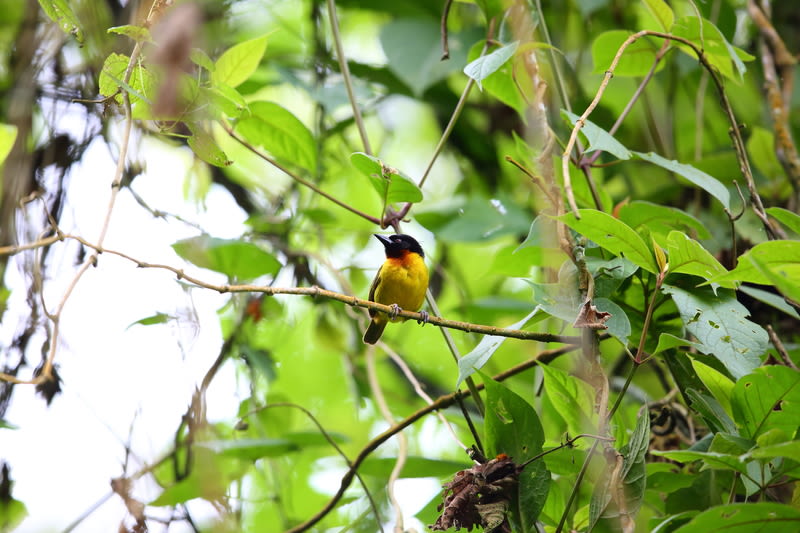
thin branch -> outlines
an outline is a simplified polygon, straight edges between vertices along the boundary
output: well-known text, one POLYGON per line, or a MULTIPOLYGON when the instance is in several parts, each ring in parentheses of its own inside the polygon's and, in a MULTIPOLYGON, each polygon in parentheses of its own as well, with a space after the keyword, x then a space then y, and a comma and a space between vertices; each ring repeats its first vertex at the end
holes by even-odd
POLYGON ((782 342, 777 335, 771 325, 768 324, 766 327, 770 340, 781 358, 785 365, 795 370, 799 370, 798 367, 791 358, 782 342))
POLYGON ((446 60, 450 57, 448 37, 448 32, 447 23, 450 10, 453 0, 445 0, 445 4, 443 10, 440 25, 441 43, 443 52, 440 60, 446 60))
POLYGON ((283 166, 273 159, 261 152, 237 134, 234 131, 228 124, 221 123, 222 126, 230 136, 241 144, 250 151, 297 182, 330 201, 352 213, 363 218, 376 225, 380 225, 379 219, 358 210, 325 192, 311 182, 305 179, 283 166))
POLYGON ((364 148, 365 153, 372 156, 372 152, 367 134, 359 108, 355 98, 349 67, 346 60, 343 49, 335 3, 335 0, 327 0, 327 4, 332 31, 333 39, 340 68, 346 90, 353 112, 353 117, 358 129, 364 148))

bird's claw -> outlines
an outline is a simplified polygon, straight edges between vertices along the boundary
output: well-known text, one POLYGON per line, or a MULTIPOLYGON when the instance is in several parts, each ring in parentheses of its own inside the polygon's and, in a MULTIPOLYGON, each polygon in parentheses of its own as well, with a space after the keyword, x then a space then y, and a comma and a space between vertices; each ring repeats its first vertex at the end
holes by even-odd
POLYGON ((425 310, 421 310, 419 313, 421 318, 417 320, 418 324, 422 324, 423 326, 428 323, 429 318, 429 314, 425 310))
POLYGON ((391 320, 394 320, 402 310, 396 303, 394 303, 390 305, 391 309, 389 316, 391 320))

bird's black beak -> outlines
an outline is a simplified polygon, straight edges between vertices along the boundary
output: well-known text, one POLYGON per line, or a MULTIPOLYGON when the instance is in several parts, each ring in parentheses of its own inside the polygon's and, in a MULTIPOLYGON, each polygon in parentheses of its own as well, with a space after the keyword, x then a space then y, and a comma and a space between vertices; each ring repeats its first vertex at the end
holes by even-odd
POLYGON ((374 234, 375 237, 386 247, 390 246, 392 243, 391 239, 389 237, 379 234, 374 234))

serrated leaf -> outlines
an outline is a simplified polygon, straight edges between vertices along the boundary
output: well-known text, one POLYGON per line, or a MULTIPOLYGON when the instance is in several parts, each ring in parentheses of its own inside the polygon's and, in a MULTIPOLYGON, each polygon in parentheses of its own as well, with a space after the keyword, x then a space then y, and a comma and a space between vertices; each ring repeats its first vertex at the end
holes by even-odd
POLYGON ((176 253, 184 259, 200 267, 226 274, 229 278, 246 279, 251 279, 264 275, 273 275, 277 273, 281 265, 274 256, 255 244, 243 241, 215 238, 205 235, 179 241, 172 246, 176 253))
POLYGON ((477 82, 478 87, 482 89, 482 81, 502 67, 515 53, 520 41, 515 41, 496 50, 484 56, 478 58, 466 65, 463 70, 466 75, 477 82))
MULTIPOLYGON (((589 146, 585 148, 585 152, 591 152, 597 150, 601 150, 609 153, 622 160, 626 160, 630 158, 632 154, 625 146, 605 130, 587 119, 580 131, 587 139, 589 146)), ((561 113, 573 127, 579 119, 579 116, 562 108, 561 113)))
MULTIPOLYGON (((667 237, 667 247, 669 255, 669 272, 674 273, 683 273, 700 277, 706 280, 727 272, 725 268, 698 242, 678 231, 672 231, 667 237)), ((724 288, 734 288, 735 283, 729 282, 727 283, 720 283, 724 288)))
MULTIPOLYGON (((654 63, 659 47, 654 44, 647 38, 640 38, 628 46, 620 58, 613 75, 626 77, 633 76, 643 76, 647 74, 654 63)), ((613 30, 602 33, 593 41, 591 50, 594 67, 594 73, 600 74, 608 71, 616 54, 623 43, 630 37, 631 33, 624 30, 613 30)), ((663 68, 664 62, 660 62, 656 70, 663 68)))
POLYGON ((361 152, 356 152, 351 155, 350 159, 352 164, 364 175, 369 178, 371 184, 382 199, 386 199, 387 204, 403 202, 420 202, 423 198, 422 192, 413 180, 396 169, 390 167, 379 159, 361 152))
POLYGON ((641 159, 657 165, 663 168, 679 175, 707 192, 719 201, 726 209, 730 209, 730 194, 727 188, 715 178, 696 168, 687 164, 680 163, 674 160, 669 160, 653 152, 646 153, 631 151, 635 156, 641 159))
POLYGON ((748 320, 749 311, 737 301, 733 292, 721 289, 715 294, 708 286, 690 291, 665 284, 661 291, 670 295, 678 309, 686 329, 698 339, 700 352, 715 356, 735 378, 743 377, 761 364, 760 357, 767 349, 768 339, 766 331, 758 325, 748 320))
POLYGON ((68 35, 72 35, 81 45, 84 41, 84 34, 79 19, 69 4, 68 0, 39 0, 39 4, 50 19, 54 22, 68 35))
POLYGON ((266 50, 267 44, 267 34, 238 44, 225 51, 217 60, 214 68, 211 72, 211 81, 213 85, 224 84, 234 88, 246 81, 256 70, 266 50))
POLYGON ((654 258, 649 248, 637 233, 623 222, 603 212, 591 209, 580 209, 579 213, 581 218, 577 220, 573 212, 562 215, 559 219, 572 229, 590 239, 603 248, 617 255, 622 255, 631 262, 652 273, 657 273, 657 266, 654 258))
MULTIPOLYGON (((456 388, 466 379, 484 366, 495 352, 508 337, 485 335, 474 349, 469 353, 464 356, 458 361, 459 373, 456 388)), ((509 326, 508 329, 520 329, 541 310, 537 305, 528 315, 518 322, 509 326)))
POLYGON ((798 419, 797 414, 800 410, 800 372, 787 367, 771 365, 759 368, 752 373, 739 379, 734 386, 731 402, 734 419, 742 429, 743 435, 754 439, 768 430, 778 428, 791 435, 795 433, 798 427, 798 419))
POLYGON ((780 207, 771 207, 766 209, 767 214, 768 214, 783 224, 788 228, 795 233, 800 234, 800 216, 796 213, 780 207))
POLYGON ((264 148, 281 161, 302 167, 312 172, 316 169, 317 162, 316 147, 313 135, 304 124, 289 111, 275 102, 257 101, 249 104, 250 115, 240 120, 234 128, 252 144, 264 148))
POLYGON ((126 36, 138 42, 152 42, 152 37, 149 30, 145 27, 133 25, 123 25, 108 28, 107 32, 126 36))

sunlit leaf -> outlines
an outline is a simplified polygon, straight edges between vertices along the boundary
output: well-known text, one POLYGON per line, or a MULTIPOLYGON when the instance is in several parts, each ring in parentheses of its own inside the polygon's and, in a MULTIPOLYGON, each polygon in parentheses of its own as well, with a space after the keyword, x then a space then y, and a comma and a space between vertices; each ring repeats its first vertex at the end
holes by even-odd
POLYGON ((478 58, 466 65, 463 70, 465 74, 477 82, 479 88, 482 88, 482 81, 502 67, 514 54, 520 42, 516 41, 515 42, 505 45, 494 51, 488 54, 478 58))
POLYGON ((667 3, 663 0, 642 0, 647 9, 658 22, 660 26, 660 31, 669 32, 672 27, 674 20, 674 13, 667 3))
MULTIPOLYGON (((626 48, 613 73, 617 76, 645 76, 652 67, 659 47, 646 37, 635 41, 626 48)), ((603 73, 609 70, 613 60, 622 44, 630 37, 631 33, 624 30, 612 30, 603 33, 594 39, 591 49, 595 73, 603 73)), ((664 63, 660 62, 656 70, 662 69, 664 63)))
MULTIPOLYGON (((626 160, 630 158, 632 154, 626 147, 610 134, 606 131, 587 119, 582 127, 580 131, 586 138, 589 143, 589 147, 585 148, 585 152, 591 152, 597 150, 601 150, 610 153, 619 159, 626 160)), ((581 117, 562 108, 561 113, 569 122, 573 127, 581 117)))
MULTIPOLYGON (((699 243, 679 231, 671 231, 667 237, 667 247, 669 255, 669 271, 673 273, 683 273, 698 276, 707 280, 728 271, 699 243)), ((726 288, 734 288, 734 283, 719 283, 726 288)))
POLYGON ((765 210, 768 214, 783 224, 795 233, 800 234, 800 215, 789 210, 779 207, 770 207, 765 210))
POLYGON ((767 430, 779 428, 788 434, 794 434, 798 426, 797 414, 800 407, 800 372, 784 366, 771 365, 759 368, 752 373, 738 380, 734 387, 731 402, 734 419, 741 428, 744 435, 755 439, 767 430))
POLYGON ((50 19, 58 25, 65 34, 72 35, 81 44, 84 40, 84 33, 80 21, 67 0, 39 0, 39 4, 50 19))
POLYGON ((677 529, 675 533, 705 533, 719 529, 723 523, 725 533, 752 533, 756 526, 759 533, 783 533, 793 530, 800 529, 800 511, 788 505, 768 502, 757 502, 755 503, 739 503, 716 506, 703 512, 695 517, 687 524, 677 529))
POLYGON ((281 161, 313 171, 316 167, 316 148, 313 136, 306 126, 292 113, 277 103, 264 101, 256 101, 249 104, 250 114, 236 124, 236 131, 252 144, 264 148, 281 161))
POLYGON ((211 80, 213 85, 224 84, 234 88, 246 81, 256 70, 266 50, 267 44, 267 36, 265 35, 235 45, 228 49, 216 60, 215 67, 211 73, 211 80))
POLYGON ((229 278, 252 279, 264 275, 277 273, 281 265, 273 255, 255 244, 245 241, 214 238, 206 235, 202 235, 177 242, 171 246, 181 257, 198 266, 226 274, 229 278))
POLYGON ((413 180, 398 170, 387 165, 378 158, 359 152, 351 154, 351 163, 364 175, 369 178, 371 184, 382 199, 386 199, 387 204, 403 202, 420 202, 423 198, 422 192, 413 180))
POLYGON ((149 30, 145 27, 132 25, 123 25, 109 28, 106 32, 110 33, 114 33, 126 36, 138 42, 152 42, 152 37, 149 30))
POLYGON ((0 124, 0 165, 1 167, 10 152, 16 139, 17 133, 17 126, 6 124, 0 124))

